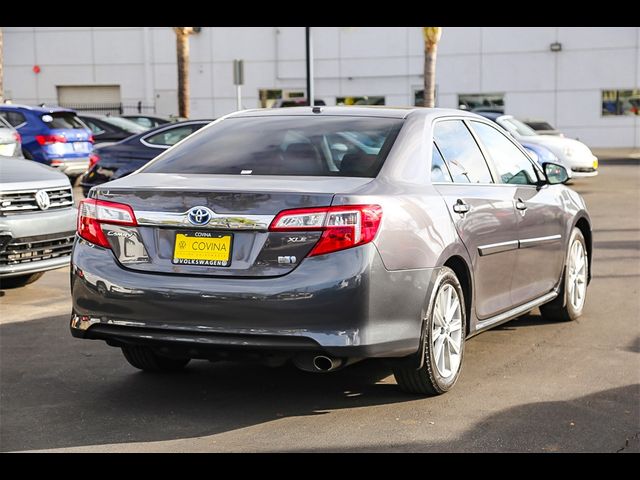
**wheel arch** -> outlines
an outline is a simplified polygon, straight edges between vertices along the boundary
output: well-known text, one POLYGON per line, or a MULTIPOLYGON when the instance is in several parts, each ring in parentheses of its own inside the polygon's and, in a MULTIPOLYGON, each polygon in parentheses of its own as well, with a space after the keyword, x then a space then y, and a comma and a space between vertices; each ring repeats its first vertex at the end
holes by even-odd
POLYGON ((574 223, 574 227, 579 229, 584 237, 587 249, 588 267, 588 275, 587 282, 590 283, 592 276, 592 260, 593 242, 593 238, 590 221, 586 216, 579 216, 574 223))
POLYGON ((471 314, 472 308, 473 286, 471 270, 463 257, 459 255, 453 255, 446 260, 443 265, 453 270, 461 285, 463 291, 466 317, 467 321, 466 322, 465 335, 469 336, 471 329, 471 314))

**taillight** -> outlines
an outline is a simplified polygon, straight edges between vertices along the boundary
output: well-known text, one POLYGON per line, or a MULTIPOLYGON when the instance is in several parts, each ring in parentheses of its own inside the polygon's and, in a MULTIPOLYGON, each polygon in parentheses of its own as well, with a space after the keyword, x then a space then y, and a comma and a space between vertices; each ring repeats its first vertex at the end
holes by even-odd
POLYGON ((378 205, 346 205, 341 206, 288 210, 280 212, 273 221, 269 229, 271 231, 322 231, 321 237, 309 254, 309 256, 315 256, 342 250, 371 242, 375 237, 379 228, 382 217, 382 208, 378 205))
POLYGON ((94 153, 89 156, 89 169, 91 169, 95 164, 99 162, 100 158, 97 154, 94 153))
POLYGON ((88 138, 88 141, 91 143, 95 143, 94 137, 93 134, 90 134, 88 138))
POLYGON ((21 135, 17 132, 13 132, 14 140, 15 138, 16 143, 21 143, 21 135))
POLYGON ((36 135, 36 141, 41 145, 48 145, 56 143, 66 143, 67 141, 66 137, 62 135, 57 134, 53 135, 36 135))
POLYGON ((91 199, 86 199, 81 201, 78 209, 78 214, 77 231, 80 237, 92 243, 107 248, 111 247, 101 227, 101 224, 114 224, 126 226, 137 226, 137 222, 133 211, 130 206, 113 202, 91 199))

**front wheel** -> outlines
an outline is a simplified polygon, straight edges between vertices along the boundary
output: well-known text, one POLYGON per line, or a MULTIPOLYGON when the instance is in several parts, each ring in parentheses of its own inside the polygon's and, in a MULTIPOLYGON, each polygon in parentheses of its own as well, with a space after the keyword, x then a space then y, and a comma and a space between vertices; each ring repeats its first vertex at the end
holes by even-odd
POLYGON ((32 283, 36 281, 44 275, 44 272, 38 272, 36 273, 23 275, 0 279, 0 288, 16 288, 24 286, 32 283))
POLYGON ((424 360, 421 367, 416 369, 414 365, 401 365, 394 367, 394 375, 400 388, 406 392, 427 395, 438 395, 444 393, 452 388, 458 379, 461 369, 464 351, 466 324, 466 315, 463 292, 460 284, 453 270, 443 266, 436 281, 435 291, 423 317, 423 330, 421 344, 424 356, 424 360))
POLYGON ((582 315, 586 298, 589 265, 586 245, 583 234, 578 228, 574 228, 571 235, 568 248, 566 265, 559 294, 553 301, 540 307, 541 312, 543 317, 551 320, 562 321, 572 321, 582 315))

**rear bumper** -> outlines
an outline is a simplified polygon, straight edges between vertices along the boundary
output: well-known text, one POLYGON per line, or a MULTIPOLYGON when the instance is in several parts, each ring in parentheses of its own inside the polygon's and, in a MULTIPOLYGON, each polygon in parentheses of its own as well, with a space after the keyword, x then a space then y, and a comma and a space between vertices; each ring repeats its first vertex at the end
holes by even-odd
POLYGON ((72 291, 73 309, 71 331, 74 337, 106 340, 111 344, 154 344, 187 349, 192 356, 199 356, 204 349, 319 351, 342 357, 402 357, 418 351, 421 311, 432 286, 433 269, 390 272, 385 269, 374 246, 370 244, 341 252, 306 259, 292 272, 282 277, 257 279, 238 279, 142 273, 123 269, 116 261, 111 251, 92 246, 83 241, 76 241, 72 258, 72 291))
POLYGON ((59 170, 69 176, 76 176, 86 172, 89 167, 90 162, 88 155, 87 157, 75 158, 71 158, 67 159, 65 158, 51 159, 51 166, 59 170))

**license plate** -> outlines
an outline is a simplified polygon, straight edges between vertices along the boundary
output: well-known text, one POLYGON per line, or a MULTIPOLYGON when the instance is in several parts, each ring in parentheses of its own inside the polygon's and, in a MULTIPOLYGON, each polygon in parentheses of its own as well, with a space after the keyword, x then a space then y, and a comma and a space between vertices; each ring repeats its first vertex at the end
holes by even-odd
POLYGON ((87 153, 89 150, 88 143, 86 142, 73 142, 73 148, 74 152, 78 152, 87 153))
POLYGON ((231 264, 231 251, 233 238, 232 234, 223 234, 208 232, 186 232, 182 233, 176 233, 174 251, 173 263, 175 264, 226 267, 231 264))
POLYGON ((0 155, 7 156, 13 156, 14 153, 16 148, 15 149, 15 144, 2 144, 4 145, 0 145, 0 155))

